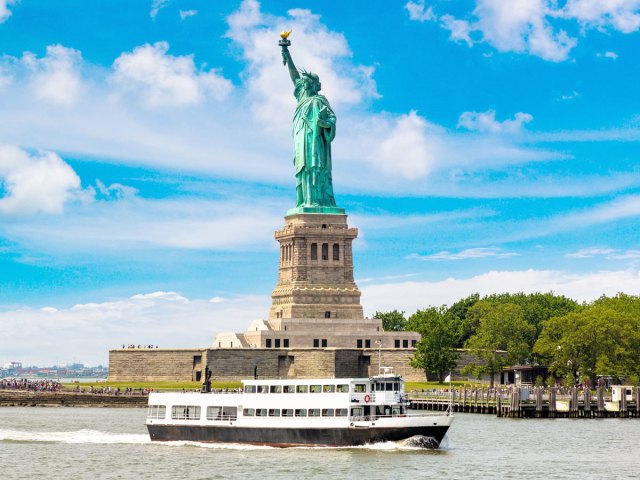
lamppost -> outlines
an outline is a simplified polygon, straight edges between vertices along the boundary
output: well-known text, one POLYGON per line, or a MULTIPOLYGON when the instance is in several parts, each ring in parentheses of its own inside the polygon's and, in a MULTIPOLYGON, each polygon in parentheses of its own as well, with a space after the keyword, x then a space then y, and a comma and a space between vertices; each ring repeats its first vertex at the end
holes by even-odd
POLYGON ((382 341, 383 340, 379 339, 375 342, 378 346, 378 350, 379 370, 378 374, 380 375, 381 373, 381 349, 382 341))

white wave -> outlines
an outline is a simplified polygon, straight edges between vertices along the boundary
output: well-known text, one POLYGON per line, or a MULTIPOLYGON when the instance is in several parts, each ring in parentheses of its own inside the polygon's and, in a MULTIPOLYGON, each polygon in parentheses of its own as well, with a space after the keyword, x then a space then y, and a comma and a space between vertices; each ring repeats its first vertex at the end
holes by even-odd
POLYGON ((47 442, 77 444, 143 444, 150 443, 149 435, 144 434, 123 434, 90 430, 67 431, 61 432, 39 431, 27 431, 0 429, 0 441, 29 442, 47 442))

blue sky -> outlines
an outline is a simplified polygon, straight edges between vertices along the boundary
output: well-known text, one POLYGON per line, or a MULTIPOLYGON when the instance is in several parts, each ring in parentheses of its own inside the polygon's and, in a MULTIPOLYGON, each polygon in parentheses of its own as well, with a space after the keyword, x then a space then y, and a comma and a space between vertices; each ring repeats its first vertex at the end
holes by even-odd
POLYGON ((640 289, 640 248, 637 237, 640 208, 640 94, 639 90, 640 0, 596 2, 591 0, 499 0, 379 2, 300 2, 174 0, 91 2, 74 1, 0 0, 0 363, 17 360, 29 363, 69 362, 106 363, 108 349, 126 343, 179 347, 208 346, 217 331, 242 331, 252 319, 265 318, 276 277, 278 249, 272 235, 295 200, 290 127, 294 104, 290 81, 279 57, 278 32, 292 28, 292 55, 297 65, 318 73, 339 120, 333 148, 335 196, 361 234, 355 243, 356 275, 366 313, 396 308, 411 313, 420 307, 450 303, 473 292, 552 291, 585 301, 620 291, 637 294, 640 289))

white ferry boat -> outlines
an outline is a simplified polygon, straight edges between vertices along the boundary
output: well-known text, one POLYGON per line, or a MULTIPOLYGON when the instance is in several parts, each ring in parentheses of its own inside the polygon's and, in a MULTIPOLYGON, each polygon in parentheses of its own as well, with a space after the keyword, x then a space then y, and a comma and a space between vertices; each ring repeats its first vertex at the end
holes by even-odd
POLYGON ((242 391, 235 393, 150 393, 146 424, 152 441, 180 441, 238 443, 284 447, 293 446, 349 446, 388 441, 397 441, 416 437, 418 445, 438 448, 453 420, 453 411, 408 413, 403 379, 392 373, 366 378, 298 380, 244 380, 242 391))

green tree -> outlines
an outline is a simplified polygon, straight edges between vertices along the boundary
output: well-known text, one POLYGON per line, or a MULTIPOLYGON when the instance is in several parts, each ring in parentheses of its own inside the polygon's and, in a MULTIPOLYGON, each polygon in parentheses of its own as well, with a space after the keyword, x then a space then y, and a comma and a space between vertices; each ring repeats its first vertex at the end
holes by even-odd
POLYGON ((404 315, 405 312, 400 312, 397 310, 386 312, 375 312, 374 318, 381 319, 383 323, 383 327, 384 331, 405 331, 406 321, 407 321, 404 315))
POLYGON ((541 334, 534 347, 534 351, 544 360, 556 377, 588 377, 594 383, 598 375, 614 375, 622 377, 634 377, 640 374, 640 298, 621 294, 613 298, 603 297, 564 316, 552 318, 545 322, 541 334))
POLYGON ((466 371, 477 376, 485 374, 490 375, 492 388, 494 384, 494 377, 504 366, 521 363, 530 356, 530 348, 527 340, 533 335, 535 328, 524 319, 523 309, 518 305, 510 303, 502 303, 486 300, 480 300, 469 309, 468 316, 477 319, 478 327, 475 334, 470 337, 465 344, 475 360, 466 367, 466 371))
POLYGON ((458 355, 455 349, 457 334, 453 325, 449 320, 446 314, 446 307, 431 307, 424 310, 419 310, 407 320, 407 328, 421 334, 421 340, 417 343, 415 352, 410 362, 413 367, 423 369, 428 378, 430 374, 438 377, 439 383, 443 383, 445 376, 456 366, 458 355))
POLYGON ((527 294, 521 292, 517 293, 511 293, 495 294, 484 297, 484 300, 500 303, 507 303, 519 305, 522 309, 524 319, 531 325, 535 327, 535 332, 529 340, 530 345, 532 348, 541 331, 543 322, 553 317, 563 316, 579 308, 579 304, 575 301, 566 297, 555 295, 552 293, 537 293, 527 294))
POLYGON ((457 348, 462 348, 467 339, 475 332, 477 325, 474 318, 468 318, 468 311, 474 304, 480 300, 480 296, 477 292, 452 304, 447 310, 446 314, 456 331, 457 338, 456 345, 457 348))

